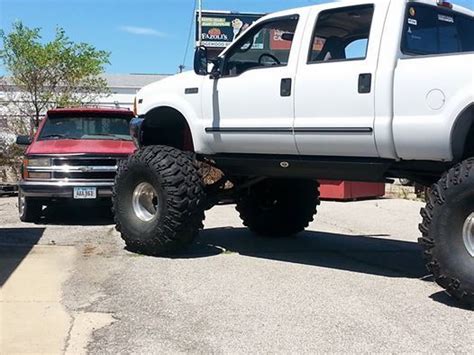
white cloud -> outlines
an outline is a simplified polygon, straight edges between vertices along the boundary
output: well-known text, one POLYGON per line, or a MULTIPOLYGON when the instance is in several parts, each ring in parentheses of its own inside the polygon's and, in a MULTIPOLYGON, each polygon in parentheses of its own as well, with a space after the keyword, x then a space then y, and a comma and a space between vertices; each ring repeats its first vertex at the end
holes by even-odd
POLYGON ((143 27, 131 26, 124 26, 120 27, 120 30, 128 33, 136 35, 149 36, 161 37, 165 37, 169 36, 166 33, 158 31, 152 28, 143 27))

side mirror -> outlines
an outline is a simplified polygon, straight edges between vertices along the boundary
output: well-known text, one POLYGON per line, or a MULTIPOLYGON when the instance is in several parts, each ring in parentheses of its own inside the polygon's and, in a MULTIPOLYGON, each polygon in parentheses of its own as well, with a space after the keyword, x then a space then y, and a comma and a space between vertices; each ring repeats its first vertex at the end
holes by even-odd
POLYGON ((219 57, 215 58, 216 59, 211 60, 212 68, 209 74, 211 79, 218 79, 221 77, 221 73, 223 61, 223 59, 219 57))
POLYGON ((196 49, 194 59, 194 70, 197 75, 202 75, 204 76, 209 74, 208 69, 208 57, 207 48, 206 48, 202 46, 197 48, 196 49))
POLYGON ((281 36, 282 40, 287 41, 291 41, 289 42, 293 41, 294 37, 294 33, 283 33, 281 36))
POLYGON ((17 136, 16 143, 17 145, 26 146, 30 145, 32 142, 32 140, 30 136, 24 135, 20 135, 22 136, 17 136))

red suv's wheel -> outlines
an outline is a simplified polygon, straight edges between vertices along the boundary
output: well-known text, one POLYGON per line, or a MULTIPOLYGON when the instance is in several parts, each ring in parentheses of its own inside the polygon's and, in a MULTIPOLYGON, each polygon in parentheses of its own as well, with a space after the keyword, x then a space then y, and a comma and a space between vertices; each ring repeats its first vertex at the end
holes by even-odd
POLYGON ((21 191, 20 191, 18 195, 18 201, 19 217, 22 222, 26 222, 33 223, 38 221, 41 216, 42 210, 42 204, 40 201, 26 197, 25 197, 21 191))

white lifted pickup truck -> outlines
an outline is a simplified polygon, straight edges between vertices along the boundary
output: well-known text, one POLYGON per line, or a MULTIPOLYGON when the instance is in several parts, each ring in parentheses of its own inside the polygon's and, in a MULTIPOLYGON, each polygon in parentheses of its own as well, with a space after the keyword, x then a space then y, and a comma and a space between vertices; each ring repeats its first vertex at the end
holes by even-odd
POLYGON ((407 178, 431 188, 420 229, 422 233, 420 240, 429 269, 439 284, 455 297, 468 303, 474 302, 474 13, 444 1, 426 0, 359 0, 337 2, 280 12, 264 17, 249 28, 215 60, 209 62, 205 48, 198 48, 195 57, 195 70, 146 86, 137 95, 138 116, 131 124, 131 131, 140 149, 119 167, 114 194, 114 207, 117 227, 130 250, 155 255, 171 253, 189 244, 202 226, 205 209, 222 202, 235 202, 245 225, 256 234, 277 237, 293 235, 303 230, 313 218, 319 203, 317 179, 332 179, 384 182, 392 178, 407 178), (201 177, 208 168, 220 171, 211 179, 201 177))

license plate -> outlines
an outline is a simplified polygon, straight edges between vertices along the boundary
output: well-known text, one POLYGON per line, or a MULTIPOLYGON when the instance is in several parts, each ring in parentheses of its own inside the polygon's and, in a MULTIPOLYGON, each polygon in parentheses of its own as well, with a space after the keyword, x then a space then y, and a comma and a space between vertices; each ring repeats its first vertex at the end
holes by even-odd
POLYGON ((97 197, 97 188, 95 187, 75 187, 74 190, 74 199, 96 199, 97 197))

